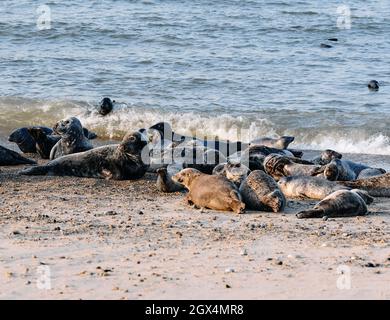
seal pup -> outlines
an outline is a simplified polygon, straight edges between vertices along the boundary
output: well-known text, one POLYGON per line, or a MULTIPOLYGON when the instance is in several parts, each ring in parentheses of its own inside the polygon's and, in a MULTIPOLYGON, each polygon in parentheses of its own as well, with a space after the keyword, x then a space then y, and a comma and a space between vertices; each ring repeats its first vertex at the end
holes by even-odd
POLYGON ((224 211, 232 211, 238 214, 245 213, 245 204, 242 202, 240 193, 234 183, 233 183, 223 176, 202 174, 198 169, 186 168, 173 176, 172 180, 183 185, 189 190, 186 199, 187 203, 192 204, 198 207, 224 211))
POLYGON ((369 169, 365 169, 360 172, 357 178, 357 180, 364 179, 368 178, 382 175, 386 173, 386 170, 379 168, 367 168, 369 169))
POLYGON ((376 80, 371 80, 370 82, 369 80, 368 86, 367 84, 369 90, 372 91, 379 91, 379 82, 376 80))
POLYGON ((149 165, 148 157, 149 153, 145 137, 139 132, 127 133, 119 145, 114 145, 104 146, 84 152, 67 155, 51 161, 45 165, 29 168, 20 172, 21 175, 37 175, 60 176, 71 176, 91 178, 101 178, 117 180, 134 180, 143 177, 146 172, 149 165))
POLYGON ((2 146, 0 146, 0 165, 3 166, 21 165, 24 164, 36 164, 36 162, 32 160, 26 158, 22 156, 18 153, 14 151, 8 149, 2 146))
POLYGON ((34 139, 29 132, 29 129, 34 128, 42 130, 46 135, 49 135, 53 133, 53 131, 51 128, 40 126, 34 126, 32 127, 26 127, 15 129, 15 130, 11 132, 10 136, 8 137, 8 141, 11 142, 16 143, 21 151, 24 153, 36 153, 36 144, 34 139))
POLYGON ((362 216, 368 213, 367 205, 373 202, 373 198, 361 190, 357 190, 340 190, 335 192, 331 194, 315 205, 313 209, 303 211, 299 212, 296 216, 300 219, 305 218, 321 218, 325 216, 330 217, 343 217, 362 216))
POLYGON ((269 154, 264 160, 264 166, 265 172, 273 177, 277 181, 283 177, 290 176, 315 176, 323 174, 323 166, 318 165, 314 165, 310 162, 306 162, 305 160, 297 159, 293 159, 276 154, 269 154))
POLYGON ((347 186, 351 188, 355 188, 367 191, 371 196, 376 197, 390 197, 390 172, 382 175, 374 177, 353 181, 349 181, 337 182, 340 184, 347 186))
POLYGON ((239 188, 241 184, 246 178, 250 173, 251 171, 248 167, 241 163, 236 163, 228 162, 226 163, 222 163, 218 165, 213 169, 212 174, 215 175, 220 175, 224 176, 229 180, 236 184, 237 187, 239 188))
POLYGON ((105 116, 110 113, 111 113, 114 107, 115 100, 112 101, 109 97, 106 97, 102 99, 98 107, 98 110, 97 110, 100 115, 105 116))
POLYGON ((332 193, 339 190, 349 190, 350 188, 340 185, 335 182, 327 180, 322 178, 309 176, 291 176, 287 177, 282 177, 278 182, 279 187, 283 193, 287 198, 308 199, 322 200, 327 196, 332 193))
POLYGON ((168 193, 177 192, 184 190, 184 186, 172 180, 172 177, 183 169, 182 165, 178 165, 172 164, 174 165, 169 165, 166 167, 164 167, 157 169, 157 178, 156 185, 158 190, 162 192, 168 193))
POLYGON ((328 149, 326 150, 325 150, 317 157, 312 160, 313 164, 321 165, 325 165, 329 164, 332 160, 337 159, 342 159, 342 154, 339 153, 333 150, 328 149))
POLYGON ((51 150, 50 155, 50 160, 69 154, 83 152, 92 149, 93 147, 84 134, 83 128, 80 121, 76 117, 72 117, 59 121, 54 127, 54 132, 60 135, 61 138, 55 145, 51 150))
POLYGON ((250 145, 261 145, 273 148, 282 149, 287 149, 290 144, 294 141, 295 137, 289 136, 283 136, 278 138, 274 138, 264 137, 255 139, 250 142, 250 145))
POLYGON ((284 195, 273 178, 264 172, 259 170, 255 170, 249 174, 241 185, 239 189, 243 200, 245 204, 248 209, 263 211, 274 212, 278 212, 283 211, 286 205, 286 199, 284 195))

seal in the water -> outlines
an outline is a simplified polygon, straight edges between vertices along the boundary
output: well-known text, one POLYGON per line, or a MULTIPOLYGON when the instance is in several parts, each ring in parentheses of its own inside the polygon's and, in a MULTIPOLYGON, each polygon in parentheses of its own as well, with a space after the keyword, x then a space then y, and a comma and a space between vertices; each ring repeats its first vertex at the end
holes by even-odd
POLYGON ((282 149, 287 149, 289 145, 293 142, 295 138, 291 136, 283 136, 279 138, 271 138, 267 137, 259 138, 255 139, 250 142, 251 145, 261 145, 273 148, 282 149))
POLYGON ((134 132, 126 135, 119 145, 113 145, 105 146, 79 153, 64 156, 51 161, 45 165, 29 168, 20 172, 23 175, 38 175, 61 176, 72 176, 92 178, 102 178, 118 180, 130 180, 142 178, 148 169, 148 159, 149 151, 147 147, 147 142, 144 136, 138 132, 134 132))
POLYGON ((353 188, 361 189, 367 191, 371 196, 378 197, 390 197, 390 172, 382 175, 365 179, 353 181, 338 182, 341 184, 353 188))
POLYGON ((92 149, 93 147, 84 134, 83 128, 80 121, 76 117, 72 117, 59 121, 54 127, 54 132, 60 135, 61 139, 55 144, 50 153, 50 160, 58 158, 62 156, 86 151, 92 149))
POLYGON ((8 139, 8 141, 12 142, 17 144, 20 150, 24 153, 36 153, 36 146, 35 141, 31 135, 30 136, 29 129, 32 128, 36 128, 41 130, 47 135, 53 134, 53 130, 51 128, 40 126, 35 126, 33 127, 27 127, 19 128, 13 131, 10 135, 8 139))
POLYGON ((258 170, 251 172, 241 185, 239 189, 243 200, 247 208, 253 210, 277 212, 283 211, 286 205, 286 199, 284 195, 273 178, 262 171, 258 170))
POLYGON ((212 174, 216 175, 220 175, 224 176, 229 180, 236 184, 237 187, 239 188, 242 182, 244 181, 251 171, 248 167, 241 163, 235 163, 230 162, 226 163, 222 163, 216 166, 213 170, 212 174))
POLYGON ((178 165, 168 165, 168 167, 164 167, 157 169, 157 180, 156 185, 158 190, 162 192, 168 193, 181 191, 184 190, 184 186, 172 180, 172 176, 181 171, 182 170, 182 166, 178 165))
POLYGON ((324 151, 320 154, 320 155, 312 160, 313 163, 319 165, 324 165, 329 164, 332 160, 337 159, 342 159, 342 154, 339 153, 333 150, 328 149, 324 151))
POLYGON ((4 147, 0 146, 0 165, 3 166, 8 166, 26 164, 36 164, 36 162, 32 160, 26 158, 22 156, 18 153, 14 151, 8 149, 4 147))
POLYGON ((210 175, 204 174, 195 169, 187 168, 173 176, 173 181, 184 185, 189 191, 186 200, 189 204, 193 204, 200 208, 206 208, 214 210, 231 211, 241 214, 245 212, 245 204, 241 201, 241 196, 235 184, 230 181, 225 177, 217 175, 210 175))
POLYGON ((365 169, 360 172, 357 178, 357 180, 361 179, 365 179, 368 178, 382 175, 386 173, 386 170, 385 170, 381 168, 367 168, 369 169, 365 169))
POLYGON ((330 194, 336 191, 341 190, 349 190, 350 188, 340 185, 335 182, 324 179, 323 178, 307 176, 292 176, 281 178, 278 182, 279 187, 283 193, 287 198, 308 199, 312 199, 321 200, 330 194))
POLYGON ((368 195, 368 194, 361 190, 340 190, 331 194, 318 203, 313 209, 299 212, 296 216, 301 219, 304 218, 321 218, 325 216, 330 217, 341 217, 362 216, 368 214, 367 204, 373 203, 373 198, 368 195))
POLYGON ((323 166, 318 165, 314 165, 310 162, 305 162, 305 160, 299 159, 294 159, 276 154, 269 154, 264 160, 264 166, 265 172, 272 176, 277 181, 283 177, 290 176, 315 176, 323 174, 323 166))
POLYGON ((113 102, 110 98, 106 97, 101 100, 101 101, 98 108, 98 113, 103 116, 105 116, 110 113, 112 112, 114 106, 115 100, 113 102))
POLYGON ((371 91, 378 91, 379 89, 379 82, 376 80, 371 80, 368 84, 368 89, 371 91))

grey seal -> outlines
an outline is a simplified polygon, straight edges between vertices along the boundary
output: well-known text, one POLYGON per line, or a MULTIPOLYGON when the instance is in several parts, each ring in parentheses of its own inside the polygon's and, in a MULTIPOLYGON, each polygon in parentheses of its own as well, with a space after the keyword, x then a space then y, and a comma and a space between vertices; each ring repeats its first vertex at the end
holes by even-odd
POLYGON ((32 127, 25 127, 16 129, 12 131, 8 139, 9 142, 12 142, 17 144, 20 150, 24 153, 36 153, 36 144, 34 139, 31 135, 29 131, 29 129, 33 128, 36 129, 41 129, 44 134, 49 135, 53 133, 53 130, 50 128, 42 126, 34 126, 32 127))
POLYGON ((273 148, 282 149, 287 149, 290 144, 294 141, 295 137, 289 136, 283 136, 278 138, 274 138, 264 137, 255 139, 250 142, 251 145, 261 145, 273 148))
POLYGON ((106 97, 102 99, 98 107, 98 110, 97 110, 100 115, 105 116, 112 112, 112 111, 114 107, 115 100, 112 100, 108 97, 106 97))
POLYGON ((183 169, 181 165, 169 165, 166 167, 164 167, 157 169, 157 178, 156 185, 158 190, 162 192, 168 193, 177 192, 181 191, 185 189, 184 186, 172 180, 172 176, 179 172, 183 169))
POLYGON ((312 199, 321 200, 330 194, 336 191, 341 190, 349 190, 350 188, 340 185, 335 182, 324 179, 319 177, 305 176, 290 176, 288 177, 282 177, 278 182, 279 187, 283 193, 287 198, 308 199, 312 199))
POLYGON ((45 165, 29 168, 20 172, 21 175, 38 175, 61 176, 71 176, 93 178, 101 178, 117 180, 129 180, 138 179, 144 176, 149 165, 148 160, 149 151, 147 147, 147 142, 144 136, 138 132, 134 132, 126 135, 119 145, 113 145, 105 146, 79 153, 72 154, 61 157, 51 161, 45 165))
POLYGON ((14 165, 31 164, 36 164, 36 162, 32 160, 26 158, 22 156, 18 153, 2 146, 0 146, 0 166, 10 166, 14 165))
POLYGON ((382 175, 365 179, 358 180, 354 181, 350 181, 338 182, 340 184, 353 188, 361 189, 367 191, 371 196, 378 197, 390 197, 390 172, 382 175))
POLYGON ((199 170, 188 168, 181 171, 173 176, 173 181, 184 185, 189 191, 186 198, 187 203, 192 204, 198 207, 224 211, 231 211, 240 214, 245 212, 245 204, 241 201, 241 196, 235 184, 230 181, 225 177, 217 175, 209 175, 202 173, 199 170))
POLYGON ((286 199, 284 195, 273 178, 262 171, 256 170, 251 172, 241 185, 239 190, 241 194, 243 200, 246 206, 246 208, 254 210, 265 211, 278 212, 283 211, 286 205, 286 199))
POLYGON ((33 128, 28 128, 28 131, 32 138, 34 139, 35 143, 36 152, 40 155, 42 159, 49 159, 50 157, 50 153, 52 149, 61 138, 60 136, 56 135, 47 135, 44 130, 38 127, 31 127, 33 128))
POLYGON ((386 170, 379 168, 368 168, 363 170, 358 174, 357 180, 369 178, 378 176, 382 175, 386 173, 386 170))
MULTIPOLYGON (((325 177, 329 180, 336 181, 349 181, 356 180, 362 171, 368 169, 376 169, 378 168, 372 168, 364 164, 358 163, 352 161, 339 159, 333 159, 325 168, 324 173, 325 177)), ((377 169, 382 171, 383 169, 377 169)))
POLYGON ((317 157, 312 160, 311 161, 315 164, 320 165, 324 165, 329 164, 332 160, 337 159, 342 159, 342 154, 339 153, 333 150, 328 149, 326 150, 325 150, 317 157))
POLYGON ((241 184, 246 178, 250 173, 251 171, 248 167, 241 163, 236 163, 228 162, 226 163, 222 163, 218 165, 213 169, 212 174, 216 175, 220 175, 224 176, 229 180, 236 184, 237 187, 240 187, 241 184))
POLYGON ((51 150, 50 155, 50 160, 58 158, 62 156, 67 155, 74 153, 84 152, 93 148, 92 144, 89 141, 85 136, 81 123, 76 117, 72 117, 59 121, 54 127, 54 132, 60 135, 61 139, 57 142, 51 150))
POLYGON ((331 194, 315 205, 313 209, 299 212, 296 216, 300 219, 305 218, 321 218, 325 216, 330 217, 341 217, 362 216, 368 214, 367 204, 373 203, 373 198, 368 195, 368 194, 361 190, 340 190, 331 194))
POLYGON ((376 80, 371 80, 370 82, 369 80, 368 86, 367 84, 369 90, 372 91, 379 91, 379 82, 376 80))

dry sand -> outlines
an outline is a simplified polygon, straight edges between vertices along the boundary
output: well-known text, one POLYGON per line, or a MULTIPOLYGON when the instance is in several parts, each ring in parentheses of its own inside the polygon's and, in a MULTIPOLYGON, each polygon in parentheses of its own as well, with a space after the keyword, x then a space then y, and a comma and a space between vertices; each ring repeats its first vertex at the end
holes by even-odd
MULTIPOLYGON (((155 175, 149 174, 140 181, 111 181, 63 177, 23 177, 16 174, 22 167, 3 168, 0 177, 0 299, 272 299, 276 298, 289 299, 305 298, 310 299, 390 299, 390 199, 377 199, 370 207, 370 215, 364 217, 321 220, 298 220, 293 213, 313 205, 316 201, 289 201, 287 210, 283 214, 252 212, 242 215, 211 211, 202 212, 184 205, 182 193, 164 194, 155 191, 155 175), (351 289, 338 288, 337 283, 349 276, 350 271, 351 289), (39 282, 40 273, 50 270, 50 282, 39 282), (344 275, 337 273, 341 265, 344 275)), ((366 162, 381 162, 387 170, 390 165, 389 158, 366 156, 366 162)))

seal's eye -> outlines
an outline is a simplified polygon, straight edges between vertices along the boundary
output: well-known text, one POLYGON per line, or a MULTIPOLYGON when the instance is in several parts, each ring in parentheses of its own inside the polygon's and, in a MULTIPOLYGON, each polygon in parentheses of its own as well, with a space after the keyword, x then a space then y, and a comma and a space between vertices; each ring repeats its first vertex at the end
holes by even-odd
POLYGON ((130 136, 129 139, 130 142, 135 142, 136 141, 136 137, 134 136, 130 136))

